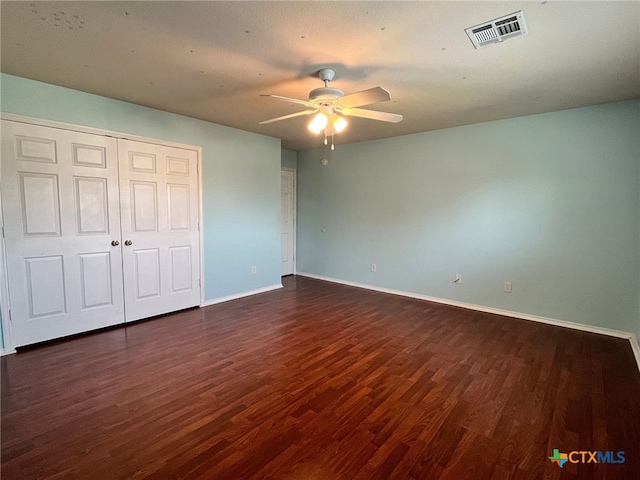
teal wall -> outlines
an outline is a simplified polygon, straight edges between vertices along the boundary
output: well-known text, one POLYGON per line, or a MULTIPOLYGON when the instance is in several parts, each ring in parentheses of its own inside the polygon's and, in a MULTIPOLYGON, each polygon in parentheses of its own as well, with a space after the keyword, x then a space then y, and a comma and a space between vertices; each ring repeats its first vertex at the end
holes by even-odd
POLYGON ((1 110, 5 112, 116 131, 168 141, 190 144, 202 147, 202 163, 204 235, 205 299, 209 300, 270 286, 280 284, 280 177, 281 153, 280 140, 144 107, 8 75, 2 74, 0 78, 1 110), (251 275, 252 265, 257 266, 257 275, 251 275))
POLYGON ((281 167, 284 168, 297 169, 297 153, 298 152, 286 149, 282 149, 281 156, 281 167))
POLYGON ((635 333, 640 339, 640 101, 632 101, 518 118, 375 141, 300 152, 281 149, 279 140, 123 102, 2 74, 0 78, 1 111, 201 146, 203 150, 203 171, 205 298, 210 300, 280 283, 280 167, 298 168, 298 271, 419 294, 635 333), (514 282, 511 295, 501 292, 504 281, 514 282), (452 284, 454 274, 463 273, 463 284, 452 284), (249 274, 252 264, 258 267, 257 275, 249 274), (377 273, 370 272, 370 263, 377 263, 377 273), (320 159, 329 158, 329 166, 321 166, 320 159))
POLYGON ((640 101, 630 101, 518 118, 349 145, 337 145, 335 151, 321 149, 298 152, 298 220, 297 271, 380 287, 545 317, 640 334, 640 101), (505 280, 513 283, 512 294, 502 292, 505 280), (456 273, 463 273, 463 284, 452 284, 456 273), (331 162, 324 168, 319 162, 324 156, 331 162), (377 273, 369 271, 372 263, 377 263, 377 273))

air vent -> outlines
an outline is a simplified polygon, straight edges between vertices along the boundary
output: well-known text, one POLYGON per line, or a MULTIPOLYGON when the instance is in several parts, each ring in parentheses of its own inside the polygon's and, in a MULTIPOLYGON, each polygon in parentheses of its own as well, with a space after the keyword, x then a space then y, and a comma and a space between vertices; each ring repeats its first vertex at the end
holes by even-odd
POLYGON ((465 29, 465 31, 474 45, 476 49, 491 44, 501 42, 513 37, 527 34, 527 30, 522 10, 503 17, 472 27, 465 29))

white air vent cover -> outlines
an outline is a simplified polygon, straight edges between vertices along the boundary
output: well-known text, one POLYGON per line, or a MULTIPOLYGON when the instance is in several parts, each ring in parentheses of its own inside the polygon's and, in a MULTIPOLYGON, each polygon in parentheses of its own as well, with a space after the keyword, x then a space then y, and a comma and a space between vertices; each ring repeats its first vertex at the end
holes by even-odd
POLYGON ((465 29, 465 31, 474 45, 476 49, 487 45, 500 42, 513 37, 527 34, 527 30, 522 10, 509 15, 472 27, 465 29))

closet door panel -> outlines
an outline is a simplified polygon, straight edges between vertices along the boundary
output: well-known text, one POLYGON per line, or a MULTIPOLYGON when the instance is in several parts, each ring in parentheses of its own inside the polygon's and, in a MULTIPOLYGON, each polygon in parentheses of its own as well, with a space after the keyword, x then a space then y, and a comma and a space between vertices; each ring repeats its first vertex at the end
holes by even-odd
POLYGON ((122 271, 122 247, 111 243, 121 238, 117 146, 116 140, 112 138, 2 120, 2 169, 1 173, 12 337, 13 346, 22 346, 124 322, 123 276, 122 271))
POLYGON ((200 268, 198 220, 199 216, 197 151, 125 140, 118 140, 120 174, 125 298, 126 322, 200 305, 200 268))

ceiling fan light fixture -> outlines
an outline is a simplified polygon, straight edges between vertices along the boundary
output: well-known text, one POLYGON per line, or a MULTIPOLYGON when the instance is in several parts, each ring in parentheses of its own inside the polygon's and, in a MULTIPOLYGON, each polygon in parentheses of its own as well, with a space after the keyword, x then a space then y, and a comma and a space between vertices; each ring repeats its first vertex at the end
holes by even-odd
POLYGON ((318 134, 326 127, 328 120, 325 114, 321 112, 317 114, 309 124, 308 127, 313 133, 318 134))
POLYGON ((312 90, 309 95, 309 100, 304 100, 276 95, 262 95, 275 99, 305 106, 306 110, 285 115, 260 122, 261 125, 306 115, 314 115, 307 127, 310 131, 317 135, 324 133, 324 145, 328 144, 328 137, 331 137, 331 148, 334 149, 334 135, 341 133, 349 124, 344 116, 360 117, 384 122, 397 123, 403 119, 402 115, 359 108, 360 107, 391 100, 390 92, 381 87, 374 87, 347 95, 341 90, 329 87, 329 83, 334 77, 335 71, 329 68, 319 70, 318 75, 324 83, 324 87, 312 90))
POLYGON ((343 118, 337 115, 334 115, 332 120, 333 126, 337 134, 341 132, 348 126, 348 122, 343 118))

